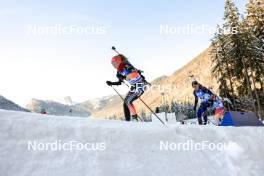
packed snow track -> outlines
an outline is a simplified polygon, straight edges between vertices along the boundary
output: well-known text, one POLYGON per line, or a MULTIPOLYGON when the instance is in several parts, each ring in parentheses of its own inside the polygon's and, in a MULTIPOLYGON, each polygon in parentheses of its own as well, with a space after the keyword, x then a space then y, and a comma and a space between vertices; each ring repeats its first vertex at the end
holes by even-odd
POLYGON ((0 110, 0 175, 3 176, 169 176, 180 175, 187 176, 191 175, 212 176, 257 176, 264 175, 264 127, 224 127, 208 126, 186 125, 164 125, 156 123, 142 123, 105 120, 97 120, 89 118, 63 117, 36 114, 31 113, 0 110))

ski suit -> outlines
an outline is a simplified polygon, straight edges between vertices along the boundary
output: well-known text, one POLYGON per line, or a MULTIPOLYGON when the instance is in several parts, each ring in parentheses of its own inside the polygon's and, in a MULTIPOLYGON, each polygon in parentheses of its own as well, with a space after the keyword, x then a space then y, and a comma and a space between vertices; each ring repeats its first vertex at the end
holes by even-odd
POLYGON ((210 108, 211 104, 211 101, 210 103, 211 96, 215 95, 208 89, 207 88, 200 85, 198 90, 194 90, 193 93, 195 97, 194 111, 195 110, 196 110, 199 98, 201 101, 201 102, 196 114, 198 119, 198 123, 201 124, 207 124, 207 116, 206 112, 209 106, 210 108), (203 116, 203 120, 202 118, 203 116))
POLYGON ((141 75, 140 71, 133 67, 129 62, 124 62, 126 63, 122 63, 118 68, 116 76, 117 76, 118 80, 117 82, 112 82, 112 85, 121 85, 124 80, 125 80, 131 85, 131 89, 130 90, 127 94, 125 98, 124 105, 123 103, 124 113, 126 121, 130 121, 131 120, 131 116, 136 119, 137 117, 137 113, 135 108, 133 104, 133 100, 134 101, 140 97, 144 92, 145 79, 143 75, 141 75))

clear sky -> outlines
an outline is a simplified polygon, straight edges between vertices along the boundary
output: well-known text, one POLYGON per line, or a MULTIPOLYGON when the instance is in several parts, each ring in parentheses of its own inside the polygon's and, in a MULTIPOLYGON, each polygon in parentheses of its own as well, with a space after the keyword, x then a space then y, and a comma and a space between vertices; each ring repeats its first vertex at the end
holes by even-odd
MULTIPOLYGON (((157 77, 164 75, 169 75, 188 62, 209 46, 213 34, 207 31, 208 27, 214 27, 222 21, 224 6, 224 0, 125 0, 47 0, 43 1, 37 0, 0 0, 0 94, 23 106, 27 104, 31 98, 59 100, 66 96, 71 96, 74 101, 79 102, 98 97, 113 94, 113 90, 105 85, 105 80, 115 80, 115 71, 110 63, 111 57, 115 54, 110 49, 112 45, 125 54, 136 67, 145 71, 146 78, 150 81, 157 77), (200 30, 191 33, 190 28, 200 30), (166 24, 169 30, 168 34, 165 31, 166 24), (201 31, 202 26, 205 30, 201 31), (63 29, 64 33, 59 31, 63 29)), ((247 0, 234 0, 242 13, 247 0)))

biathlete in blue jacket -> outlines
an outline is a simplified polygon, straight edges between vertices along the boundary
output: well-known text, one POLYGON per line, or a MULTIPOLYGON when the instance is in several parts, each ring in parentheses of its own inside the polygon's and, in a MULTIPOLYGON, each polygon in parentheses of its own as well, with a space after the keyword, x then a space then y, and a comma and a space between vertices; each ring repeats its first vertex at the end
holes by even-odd
POLYGON ((222 102, 220 98, 214 94, 207 88, 203 86, 196 81, 193 81, 192 84, 193 90, 194 88, 193 94, 195 98, 194 108, 193 108, 196 112, 196 113, 198 120, 199 125, 206 125, 208 120, 206 111, 211 107, 215 110, 215 116, 214 114, 215 119, 219 121, 219 120, 224 114, 224 107, 222 102), (197 111, 197 107, 198 101, 200 98, 200 105, 197 111))

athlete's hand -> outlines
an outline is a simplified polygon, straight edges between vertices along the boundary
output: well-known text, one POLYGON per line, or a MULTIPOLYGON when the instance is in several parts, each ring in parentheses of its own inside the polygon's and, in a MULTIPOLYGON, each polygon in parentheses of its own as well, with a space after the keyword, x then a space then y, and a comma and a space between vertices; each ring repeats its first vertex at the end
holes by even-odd
POLYGON ((210 99, 213 101, 217 100, 216 99, 216 95, 211 95, 210 99))
POLYGON ((114 84, 110 81, 106 81, 106 83, 108 86, 112 86, 114 84))

